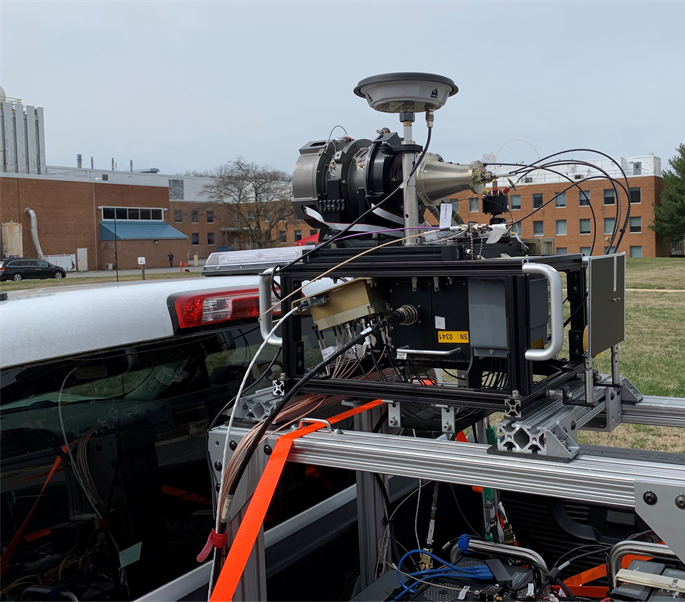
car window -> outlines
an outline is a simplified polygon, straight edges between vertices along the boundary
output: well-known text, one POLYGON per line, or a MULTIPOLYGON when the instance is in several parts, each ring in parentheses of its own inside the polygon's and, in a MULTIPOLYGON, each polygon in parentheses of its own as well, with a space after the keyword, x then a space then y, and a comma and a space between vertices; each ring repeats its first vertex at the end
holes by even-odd
POLYGON ((48 267, 52 264, 49 264, 47 261, 39 260, 37 262, 38 266, 43 267, 48 267))
POLYGON ((32 267, 34 267, 38 265, 38 264, 37 260, 22 260, 21 263, 21 265, 27 267, 27 266, 32 267))
MULTIPOLYGON (((212 502, 214 494, 207 457, 207 429, 218 412, 234 397, 247 368, 262 341, 257 325, 247 325, 23 367, 10 368, 0 373, 0 493, 2 546, 6 546, 35 506, 35 510, 2 578, 9 584, 27 575, 27 566, 45 584, 57 584, 55 576, 61 573, 72 589, 87 583, 101 592, 74 592, 79 600, 132 600, 197 567, 196 558, 213 526, 212 502)), ((270 507, 266 526, 275 525, 353 483, 353 473, 324 468, 312 478, 303 465, 288 464, 284 478, 288 491, 270 507)), ((264 388, 282 372, 274 348, 267 345, 254 368, 250 382, 276 360, 263 383, 264 388)))

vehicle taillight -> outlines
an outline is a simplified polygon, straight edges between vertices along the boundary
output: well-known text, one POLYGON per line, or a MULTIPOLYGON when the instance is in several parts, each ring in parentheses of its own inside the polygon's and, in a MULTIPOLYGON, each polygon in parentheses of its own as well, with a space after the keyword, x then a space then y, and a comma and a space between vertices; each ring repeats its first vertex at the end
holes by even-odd
POLYGON ((234 320, 242 320, 260 317, 259 308, 258 291, 254 289, 245 290, 182 295, 175 299, 174 304, 179 328, 183 329, 234 320))

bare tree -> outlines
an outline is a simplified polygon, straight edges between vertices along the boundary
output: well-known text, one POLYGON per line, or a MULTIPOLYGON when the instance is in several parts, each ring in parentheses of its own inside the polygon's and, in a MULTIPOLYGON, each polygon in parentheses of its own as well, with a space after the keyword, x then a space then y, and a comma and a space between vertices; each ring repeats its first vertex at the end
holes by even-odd
POLYGON ((293 219, 291 175, 285 172, 272 169, 268 166, 260 166, 239 156, 238 158, 213 170, 211 183, 204 186, 204 192, 216 208, 220 206, 226 210, 224 220, 240 234, 244 235, 253 247, 263 248, 271 246, 278 236, 280 221, 286 224, 293 219))

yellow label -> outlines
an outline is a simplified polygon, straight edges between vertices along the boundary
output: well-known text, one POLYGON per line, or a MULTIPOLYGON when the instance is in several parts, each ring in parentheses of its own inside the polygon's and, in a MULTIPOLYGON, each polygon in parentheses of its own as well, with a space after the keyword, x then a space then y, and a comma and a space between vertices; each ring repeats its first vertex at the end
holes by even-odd
POLYGON ((468 331, 438 331, 438 343, 469 343, 469 335, 468 331))

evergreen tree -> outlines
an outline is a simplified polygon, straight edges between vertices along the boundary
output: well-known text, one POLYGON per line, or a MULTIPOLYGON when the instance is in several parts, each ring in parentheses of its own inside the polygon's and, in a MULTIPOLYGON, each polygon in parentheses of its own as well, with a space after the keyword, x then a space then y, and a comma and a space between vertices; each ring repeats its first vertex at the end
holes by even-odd
POLYGON ((680 144, 677 150, 678 154, 667 162, 673 170, 664 170, 663 175, 665 187, 660 196, 660 205, 654 205, 655 219, 650 228, 660 234, 666 242, 674 243, 685 239, 685 144, 680 144))

